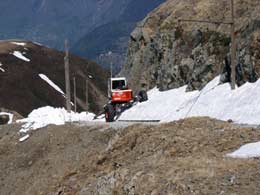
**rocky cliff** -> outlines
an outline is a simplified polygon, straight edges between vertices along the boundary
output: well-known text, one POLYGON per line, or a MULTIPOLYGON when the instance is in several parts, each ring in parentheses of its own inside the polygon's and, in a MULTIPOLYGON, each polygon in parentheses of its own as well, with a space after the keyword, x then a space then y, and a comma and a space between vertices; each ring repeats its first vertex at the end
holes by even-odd
MULTIPOLYGON (((203 23, 184 22, 183 19, 191 19, 227 22, 231 21, 230 1, 187 0, 183 1, 175 0, 168 0, 148 15, 137 27, 131 34, 126 62, 120 74, 127 76, 133 88, 137 89, 144 85, 151 88, 157 85, 161 90, 166 90, 182 86, 188 84, 188 90, 201 89, 209 81, 217 75, 222 74, 221 81, 226 82, 230 80, 230 25, 203 23)), ((237 84, 241 85, 247 81, 253 82, 259 77, 260 69, 260 2, 257 0, 240 0, 235 2, 235 26, 237 41, 237 54, 236 58, 237 84)))

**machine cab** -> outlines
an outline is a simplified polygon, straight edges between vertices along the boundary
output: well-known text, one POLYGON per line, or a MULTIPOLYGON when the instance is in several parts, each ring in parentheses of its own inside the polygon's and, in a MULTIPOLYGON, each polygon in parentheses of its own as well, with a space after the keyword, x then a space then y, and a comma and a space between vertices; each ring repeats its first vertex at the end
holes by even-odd
POLYGON ((118 78, 113 78, 109 79, 108 86, 109 98, 110 98, 112 102, 117 103, 123 103, 131 101, 133 99, 132 90, 130 89, 128 89, 126 78, 122 77, 118 78))

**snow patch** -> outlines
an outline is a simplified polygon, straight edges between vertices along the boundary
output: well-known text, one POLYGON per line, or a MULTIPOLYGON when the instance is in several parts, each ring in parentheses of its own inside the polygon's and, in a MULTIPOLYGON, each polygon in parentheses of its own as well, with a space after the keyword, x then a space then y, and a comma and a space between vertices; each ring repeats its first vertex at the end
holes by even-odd
POLYGON ((0 61, 0 71, 5 72, 5 71, 1 66, 3 65, 0 61))
MULTIPOLYGON (((62 91, 60 87, 59 87, 45 75, 43 74, 39 74, 39 77, 45 81, 52 87, 57 91, 63 95, 63 97, 65 97, 65 93, 62 91)), ((74 104, 75 103, 71 102, 71 105, 74 106, 74 104)))
POLYGON ((9 117, 9 119, 8 124, 12 124, 13 120, 13 114, 11 113, 4 112, 0 112, 0 115, 8 115, 9 117))
POLYGON ((46 82, 57 91, 63 95, 65 96, 64 92, 62 91, 60 87, 59 87, 45 75, 43 74, 39 74, 39 77, 45 81, 46 82))
POLYGON ((32 42, 37 45, 41 46, 43 45, 37 42, 32 42))
POLYGON ((244 145, 237 150, 232 153, 228 154, 227 153, 227 157, 236 158, 253 158, 260 157, 260 142, 254 142, 256 143, 251 143, 244 145))
POLYGON ((28 134, 24 136, 19 139, 20 142, 23 142, 30 137, 29 136, 28 134))
POLYGON ((92 121, 95 115, 92 113, 88 113, 84 112, 80 113, 75 113, 73 112, 69 113, 63 108, 55 108, 48 106, 47 107, 43 107, 32 111, 28 116, 27 118, 16 121, 19 123, 24 123, 21 130, 20 131, 21 133, 25 133, 29 131, 30 130, 34 130, 45 127, 51 124, 58 125, 62 125, 68 122, 90 121, 92 121))
POLYGON ((29 59, 24 56, 23 55, 20 51, 14 51, 12 54, 16 57, 27 62, 30 62, 30 59, 29 59))
POLYGON ((19 42, 10 42, 13 44, 20 46, 25 46, 26 44, 27 43, 19 42))
POLYGON ((254 124, 260 124, 260 106, 259 102, 260 94, 260 79, 254 83, 247 83, 240 87, 232 91, 229 83, 219 85, 220 76, 218 76, 210 82, 200 91, 186 92, 187 85, 185 86, 167 91, 161 92, 156 88, 153 89, 148 92, 148 96, 149 100, 146 102, 140 103, 123 113, 119 119, 120 120, 161 120, 161 122, 168 122, 195 116, 206 116, 226 121, 232 119, 235 123, 254 124))

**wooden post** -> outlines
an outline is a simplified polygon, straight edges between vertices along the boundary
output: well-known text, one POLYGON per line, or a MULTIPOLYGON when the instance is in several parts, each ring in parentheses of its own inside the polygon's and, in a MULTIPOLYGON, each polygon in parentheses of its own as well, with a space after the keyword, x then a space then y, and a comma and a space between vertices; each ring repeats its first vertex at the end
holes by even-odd
POLYGON ((65 77, 66 93, 66 107, 68 112, 70 113, 71 111, 71 99, 70 88, 70 84, 69 67, 69 52, 68 41, 66 38, 65 43, 65 52, 66 54, 64 59, 65 69, 65 77))
POLYGON ((235 89, 236 79, 236 46, 235 33, 235 29, 234 12, 234 4, 233 0, 231 0, 231 22, 232 20, 231 25, 231 89, 233 90, 235 89))
POLYGON ((113 71, 112 62, 110 62, 110 68, 111 78, 113 78, 113 71))
POLYGON ((76 114, 77 110, 77 102, 76 89, 76 79, 74 76, 73 80, 74 86, 74 111, 76 114))
POLYGON ((89 109, 89 105, 88 96, 88 90, 89 92, 88 87, 88 76, 87 74, 86 83, 86 111, 90 110, 89 109))

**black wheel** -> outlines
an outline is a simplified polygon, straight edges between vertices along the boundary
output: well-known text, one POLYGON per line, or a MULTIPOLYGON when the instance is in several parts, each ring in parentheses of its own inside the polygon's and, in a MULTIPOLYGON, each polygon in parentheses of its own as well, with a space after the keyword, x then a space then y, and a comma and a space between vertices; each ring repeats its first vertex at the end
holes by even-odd
POLYGON ((113 105, 109 104, 107 105, 106 105, 104 109, 105 109, 105 116, 106 122, 113 122, 114 120, 115 115, 115 111, 113 105))
POLYGON ((148 96, 146 91, 142 90, 141 90, 138 95, 139 97, 139 102, 143 102, 148 100, 148 96))

